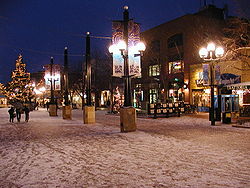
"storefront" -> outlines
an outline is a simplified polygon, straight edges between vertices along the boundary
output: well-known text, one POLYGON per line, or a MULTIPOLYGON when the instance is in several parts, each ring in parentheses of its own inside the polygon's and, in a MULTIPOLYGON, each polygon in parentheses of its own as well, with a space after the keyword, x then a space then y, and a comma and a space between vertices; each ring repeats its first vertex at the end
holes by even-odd
POLYGON ((7 99, 4 95, 0 95, 0 107, 2 108, 3 107, 7 107, 8 106, 7 103, 7 99))
POLYGON ((238 95, 239 97, 239 103, 241 116, 250 116, 250 82, 242 82, 244 83, 232 84, 227 86, 227 89, 232 91, 232 94, 238 95))
POLYGON ((142 89, 141 88, 141 84, 137 84, 133 91, 133 107, 137 108, 141 108, 142 102, 144 99, 144 93, 142 89))

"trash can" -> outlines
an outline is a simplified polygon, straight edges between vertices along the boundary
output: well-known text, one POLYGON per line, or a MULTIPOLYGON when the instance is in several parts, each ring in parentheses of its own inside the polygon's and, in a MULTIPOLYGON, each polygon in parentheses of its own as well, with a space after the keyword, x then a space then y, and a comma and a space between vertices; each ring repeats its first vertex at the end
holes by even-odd
POLYGON ((221 121, 221 110, 220 112, 219 108, 215 108, 215 121, 221 121))
POLYGON ((231 122, 231 112, 223 112, 222 115, 222 122, 226 124, 230 124, 231 122))

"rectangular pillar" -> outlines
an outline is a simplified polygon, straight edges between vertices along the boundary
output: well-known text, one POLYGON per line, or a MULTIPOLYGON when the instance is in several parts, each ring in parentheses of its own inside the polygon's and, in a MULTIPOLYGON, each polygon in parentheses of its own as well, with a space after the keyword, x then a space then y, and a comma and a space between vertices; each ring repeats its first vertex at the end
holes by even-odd
POLYGON ((95 122, 95 106, 84 106, 84 113, 83 111, 84 115, 83 113, 84 120, 84 124, 94 124, 95 122))
POLYGON ((136 131, 137 127, 136 126, 136 109, 132 107, 124 107, 120 109, 120 124, 121 132, 131 132, 136 131))
POLYGON ((71 105, 65 105, 67 106, 63 106, 62 111, 63 119, 66 119, 71 120, 72 118, 72 110, 71 105))
POLYGON ((50 104, 49 107, 49 115, 52 116, 57 116, 57 105, 55 104, 50 104))

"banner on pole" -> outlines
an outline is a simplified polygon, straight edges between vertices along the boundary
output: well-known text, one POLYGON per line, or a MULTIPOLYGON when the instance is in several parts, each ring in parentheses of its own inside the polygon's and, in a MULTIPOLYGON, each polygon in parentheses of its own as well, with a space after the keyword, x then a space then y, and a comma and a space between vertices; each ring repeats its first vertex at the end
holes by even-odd
POLYGON ((215 77, 214 81, 215 83, 213 84, 218 85, 221 83, 221 80, 220 76, 221 78, 220 70, 220 66, 219 65, 215 65, 214 68, 214 79, 215 77))
MULTIPOLYGON (((135 50, 135 46, 140 40, 140 25, 132 20, 130 20, 128 24, 128 61, 129 75, 137 77, 141 76, 141 65, 140 56, 135 56, 135 54, 139 55, 139 52, 135 50)), ((113 76, 117 77, 121 77, 124 76, 124 60, 122 56, 120 51, 116 49, 113 53, 113 76)), ((123 40, 123 21, 113 21, 112 24, 112 44, 116 44, 121 40, 123 40)))
POLYGON ((211 75, 210 74, 210 70, 209 72, 210 68, 209 64, 203 64, 203 85, 210 85, 210 77, 211 75))

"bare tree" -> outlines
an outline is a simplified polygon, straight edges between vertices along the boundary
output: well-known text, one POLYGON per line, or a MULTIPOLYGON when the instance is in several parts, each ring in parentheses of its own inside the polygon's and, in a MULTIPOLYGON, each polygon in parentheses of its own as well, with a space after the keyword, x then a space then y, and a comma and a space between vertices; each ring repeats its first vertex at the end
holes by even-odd
POLYGON ((250 64, 249 59, 250 61, 250 57, 246 52, 245 54, 244 50, 250 50, 250 22, 249 20, 244 18, 233 17, 226 20, 226 25, 224 29, 223 30, 224 34, 223 43, 226 48, 226 53, 224 57, 225 60, 230 60, 239 61, 243 62, 246 66, 249 71, 250 69, 250 64))

